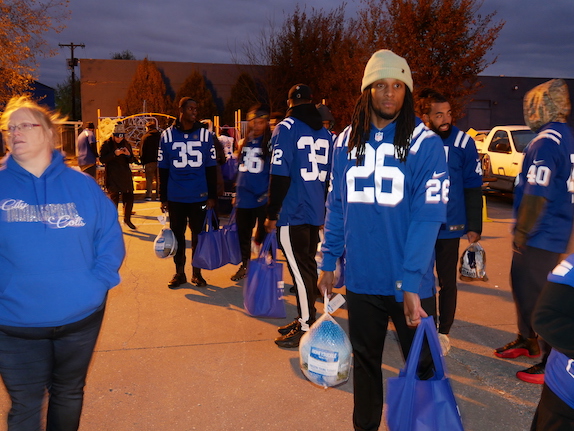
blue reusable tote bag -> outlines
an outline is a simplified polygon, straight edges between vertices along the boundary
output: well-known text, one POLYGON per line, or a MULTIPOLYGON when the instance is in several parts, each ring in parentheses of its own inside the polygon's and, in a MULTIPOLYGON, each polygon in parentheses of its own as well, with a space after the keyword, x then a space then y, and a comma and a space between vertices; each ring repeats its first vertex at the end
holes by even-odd
POLYGON ((237 159, 233 157, 229 157, 226 161, 221 167, 222 174, 224 181, 229 182, 235 182, 237 177, 238 171, 238 163, 237 159))
POLYGON ((433 317, 423 318, 417 330, 404 368, 400 371, 399 376, 387 379, 386 410, 385 414, 389 431, 463 431, 463 426, 457 404, 449 381, 445 374, 445 368, 437 333, 433 317), (433 377, 427 380, 419 380, 417 376, 417 367, 425 335, 428 341, 435 368, 435 373, 433 377))
POLYGON ((223 234, 230 264, 236 265, 242 262, 242 258, 236 221, 236 209, 234 206, 230 215, 228 223, 223 228, 223 234))
POLYGON ((192 261, 192 266, 203 269, 213 270, 221 267, 229 263, 229 257, 223 235, 223 231, 219 227, 219 222, 214 210, 211 208, 206 211, 202 232, 198 236, 198 242, 192 261))
POLYGON ((286 318, 285 305, 283 299, 283 264, 277 262, 276 258, 277 250, 276 230, 267 234, 257 258, 250 261, 248 268, 246 283, 244 285, 244 307, 248 314, 259 317, 286 318))

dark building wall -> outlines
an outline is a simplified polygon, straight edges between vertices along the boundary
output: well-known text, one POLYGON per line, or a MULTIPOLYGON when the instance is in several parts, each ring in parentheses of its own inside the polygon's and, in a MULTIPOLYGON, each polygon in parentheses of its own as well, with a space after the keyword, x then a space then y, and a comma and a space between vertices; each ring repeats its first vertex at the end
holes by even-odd
MULTIPOLYGON (((133 60, 115 60, 81 59, 80 65, 82 104, 82 120, 95 122, 97 118, 97 109, 101 110, 101 116, 106 117, 117 116, 120 101, 126 97, 127 92, 137 68, 141 61, 133 60)), ((154 62, 165 78, 168 93, 174 96, 185 80, 191 73, 193 69, 197 70, 205 77, 207 86, 211 90, 218 108, 223 112, 224 104, 230 97, 232 88, 241 73, 246 72, 257 78, 263 76, 266 68, 261 66, 255 66, 228 64, 165 62, 154 62)))
MULTIPOLYGON (((479 79, 483 86, 475 95, 465 110, 466 115, 456 122, 458 127, 463 130, 467 130, 471 127, 477 130, 488 129, 498 125, 521 125, 525 124, 523 116, 523 99, 525 94, 534 87, 549 80, 551 78, 536 78, 493 76, 480 76, 479 79)), ((574 79, 565 79, 569 87, 571 99, 574 99, 574 79)), ((574 127, 574 120, 571 114, 569 124, 574 127)))
MULTIPOLYGON (((490 129, 497 125, 523 125, 522 102, 525 92, 551 78, 535 78, 492 76, 479 76, 482 87, 476 94, 465 110, 465 115, 456 121, 459 128, 466 131, 471 127, 477 130, 490 129)), ((108 117, 117 116, 120 101, 126 97, 127 91, 140 61, 134 60, 116 60, 80 59, 82 103, 82 120, 97 122, 97 110, 101 109, 101 116, 108 117)), ((193 69, 197 69, 206 79, 208 86, 212 91, 217 105, 222 112, 223 104, 230 98, 231 90, 241 72, 246 72, 257 78, 263 78, 266 72, 266 66, 255 66, 228 64, 165 62, 154 62, 166 78, 168 89, 173 97, 193 69)), ((567 79, 571 96, 574 100, 574 79, 567 79)), ((574 121, 571 114, 569 122, 574 127, 574 121)))

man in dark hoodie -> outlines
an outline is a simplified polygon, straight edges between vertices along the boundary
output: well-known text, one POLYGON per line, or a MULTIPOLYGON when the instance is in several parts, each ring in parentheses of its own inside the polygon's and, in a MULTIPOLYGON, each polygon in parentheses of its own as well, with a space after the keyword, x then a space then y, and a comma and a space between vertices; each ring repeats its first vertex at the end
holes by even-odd
MULTIPOLYGON (((178 246, 174 261, 176 268, 176 273, 168 284, 169 288, 174 289, 187 282, 185 271, 185 232, 188 224, 192 232, 192 256, 197 244, 198 235, 201 231, 205 215, 205 209, 214 207, 217 197, 217 188, 216 157, 212 134, 197 119, 197 102, 189 97, 183 97, 179 103, 179 117, 175 124, 164 131, 161 136, 158 163, 160 175, 160 197, 162 210, 169 212, 170 227, 174 233, 178 246)), ((200 288, 208 284, 201 274, 201 269, 194 267, 191 282, 200 288)))
POLYGON ((298 317, 292 322, 277 329, 281 335, 274 341, 279 347, 296 348, 302 336, 316 319, 315 305, 318 275, 315 257, 319 240, 319 228, 324 223, 325 207, 326 181, 330 172, 330 150, 332 146, 332 135, 322 126, 322 117, 312 101, 311 88, 302 84, 297 84, 290 89, 288 96, 288 110, 286 118, 275 128, 272 138, 272 160, 268 210, 265 225, 268 233, 277 228, 278 242, 286 258, 296 291, 298 317))

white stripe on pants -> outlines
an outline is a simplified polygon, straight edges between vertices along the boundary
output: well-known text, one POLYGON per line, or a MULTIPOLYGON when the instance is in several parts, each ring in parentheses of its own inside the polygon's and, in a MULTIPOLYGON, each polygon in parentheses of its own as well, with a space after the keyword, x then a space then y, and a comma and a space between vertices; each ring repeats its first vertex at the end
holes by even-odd
POLYGON ((282 226, 278 227, 279 243, 285 256, 296 288, 298 309, 302 330, 307 331, 310 325, 315 322, 316 314, 315 303, 317 283, 317 265, 315 259, 315 255, 317 247, 319 227, 310 225, 300 225, 296 226, 282 226))

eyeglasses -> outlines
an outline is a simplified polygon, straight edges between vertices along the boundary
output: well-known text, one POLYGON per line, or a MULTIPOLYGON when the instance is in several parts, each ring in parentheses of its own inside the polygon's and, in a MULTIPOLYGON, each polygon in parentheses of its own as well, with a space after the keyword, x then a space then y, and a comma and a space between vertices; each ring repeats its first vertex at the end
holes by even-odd
POLYGON ((10 125, 9 124, 8 129, 3 129, 3 131, 9 133, 7 134, 12 134, 17 130, 21 131, 22 132, 26 132, 31 130, 35 127, 39 127, 42 125, 38 124, 35 124, 26 122, 16 125, 10 125))

